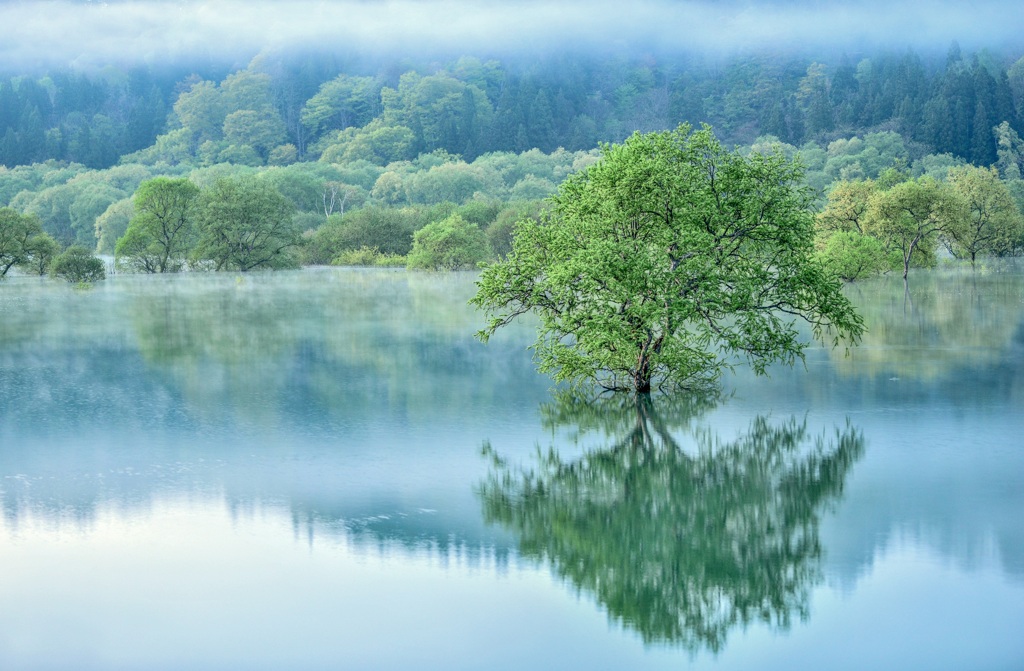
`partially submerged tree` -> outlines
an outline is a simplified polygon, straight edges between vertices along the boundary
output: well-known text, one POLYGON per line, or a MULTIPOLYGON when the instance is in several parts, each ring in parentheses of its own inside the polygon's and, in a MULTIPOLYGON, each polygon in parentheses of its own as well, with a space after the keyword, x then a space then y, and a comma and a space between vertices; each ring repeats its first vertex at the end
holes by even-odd
POLYGON ((753 154, 748 157, 724 149, 707 126, 693 133, 686 124, 673 131, 633 135, 621 145, 606 145, 600 162, 566 180, 552 199, 552 207, 541 222, 526 220, 518 223, 510 256, 484 270, 473 303, 489 313, 488 325, 478 334, 483 340, 521 314, 535 313, 540 319, 538 340, 533 347, 540 369, 573 384, 592 382, 608 389, 646 393, 656 388, 688 386, 712 381, 739 355, 762 374, 771 362, 795 363, 807 345, 799 339, 796 319, 807 320, 816 339, 856 340, 864 330, 862 321, 841 291, 841 283, 813 254, 814 229, 809 194, 801 186, 802 169, 779 154, 753 154))
POLYGON ((271 185, 253 178, 219 180, 201 195, 198 218, 200 238, 193 255, 198 262, 210 262, 216 270, 234 270, 243 271, 293 267, 297 265, 297 254, 292 254, 299 241, 299 232, 293 222, 294 206, 271 185))
POLYGON ((42 235, 42 226, 39 218, 33 215, 23 214, 12 208, 5 207, 0 209, 0 279, 4 278, 12 267, 22 264, 28 261, 30 257, 30 242, 35 236, 42 235))
POLYGON ((135 195, 134 213, 125 235, 118 240, 115 252, 118 261, 135 270, 152 273, 175 272, 181 269, 196 240, 196 219, 199 188, 189 180, 184 178, 176 179, 159 177, 142 183, 135 195))
POLYGON ((89 283, 105 279, 106 275, 103 262, 88 249, 82 246, 74 245, 67 249, 53 260, 50 269, 50 275, 65 280, 70 283, 89 283))
POLYGON ((979 255, 988 254, 1002 255, 1010 252, 1015 242, 1024 232, 1024 220, 1004 182, 1000 180, 996 169, 965 166, 950 170, 949 184, 962 209, 943 231, 942 239, 949 252, 958 259, 969 259, 973 268, 979 255))
POLYGON ((958 215, 958 204, 946 185, 927 176, 899 183, 886 190, 876 192, 871 198, 868 215, 872 233, 878 237, 887 248, 898 252, 902 260, 903 278, 907 279, 913 259, 917 265, 932 266, 935 262, 935 253, 940 233, 947 229, 958 215))
POLYGON ((54 259, 61 251, 59 243, 47 233, 41 232, 29 238, 26 244, 27 254, 23 261, 19 263, 19 267, 23 272, 40 276, 46 275, 54 259))
POLYGON ((828 198, 824 208, 816 217, 817 228, 823 232, 852 231, 862 234, 867 234, 867 214, 870 197, 876 192, 877 186, 873 180, 841 180, 833 184, 828 194, 828 198))

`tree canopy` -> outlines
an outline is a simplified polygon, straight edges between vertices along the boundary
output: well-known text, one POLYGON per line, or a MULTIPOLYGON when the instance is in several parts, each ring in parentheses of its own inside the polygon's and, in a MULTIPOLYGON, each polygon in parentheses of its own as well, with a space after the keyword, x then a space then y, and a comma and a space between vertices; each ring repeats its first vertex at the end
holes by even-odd
POLYGON ((943 232, 943 243, 954 257, 969 259, 973 267, 978 255, 988 253, 1001 255, 1009 253, 1014 243, 1024 232, 1024 220, 1005 183, 1000 181, 995 166, 987 169, 970 166, 953 168, 949 173, 949 184, 954 195, 960 202, 961 212, 943 232))
POLYGON ((193 254, 197 261, 211 263, 215 269, 244 271, 292 267, 297 265, 297 259, 290 253, 297 244, 299 233, 293 222, 294 206, 268 183, 252 178, 235 179, 221 179, 200 195, 198 219, 200 237, 193 254))
POLYGON ((115 250, 116 256, 132 268, 150 273, 178 271, 181 267, 195 239, 195 217, 200 190, 188 179, 173 179, 161 177, 142 183, 135 195, 135 213, 130 222, 125 235, 118 241, 115 250))
POLYGON ((813 219, 799 166, 778 153, 744 155, 724 149, 707 126, 695 131, 684 124, 674 131, 635 134, 620 145, 604 145, 600 162, 568 178, 551 201, 551 211, 539 222, 527 219, 517 225, 509 257, 484 269, 473 303, 488 313, 488 324, 478 334, 483 340, 521 314, 532 313, 539 317, 538 341, 532 346, 541 371, 553 373, 555 380, 647 394, 654 387, 683 387, 709 383, 739 355, 762 374, 772 362, 794 363, 807 345, 798 337, 797 318, 810 323, 815 338, 856 341, 864 325, 841 291, 841 282, 813 256, 813 219))
POLYGON ((24 215, 11 208, 0 208, 0 279, 2 279, 13 266, 23 264, 29 260, 31 252, 31 240, 35 237, 43 234, 41 225, 37 217, 30 215, 24 215))

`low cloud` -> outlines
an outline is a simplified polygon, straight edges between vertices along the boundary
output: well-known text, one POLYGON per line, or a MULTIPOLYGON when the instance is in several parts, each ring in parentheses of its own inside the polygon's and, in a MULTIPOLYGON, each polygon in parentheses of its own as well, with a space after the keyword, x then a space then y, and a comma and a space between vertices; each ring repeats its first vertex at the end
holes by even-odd
POLYGON ((965 46, 1019 44, 1024 23, 1024 2, 933 3, 899 2, 824 3, 662 2, 643 0, 636 2, 504 2, 412 0, 347 2, 318 1, 200 1, 78 2, 41 1, 0 3, 0 71, 35 65, 71 64, 83 67, 192 58, 245 59, 263 50, 296 46, 367 52, 465 52, 502 54, 571 49, 617 49, 726 51, 813 46, 947 46, 954 38, 965 46))

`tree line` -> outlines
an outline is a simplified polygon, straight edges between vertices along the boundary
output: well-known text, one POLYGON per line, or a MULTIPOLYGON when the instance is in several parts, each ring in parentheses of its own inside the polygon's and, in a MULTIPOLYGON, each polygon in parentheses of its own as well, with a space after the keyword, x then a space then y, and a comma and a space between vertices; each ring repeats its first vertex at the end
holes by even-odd
POLYGON ((54 160, 101 168, 127 163, 284 165, 294 161, 363 159, 381 165, 441 149, 471 162, 485 153, 592 149, 602 142, 619 142, 633 132, 671 128, 682 122, 711 124, 726 144, 750 144, 760 135, 772 135, 795 146, 890 130, 916 146, 915 154, 944 153, 982 166, 995 162, 998 148, 990 129, 1005 121, 1017 134, 1024 132, 1024 57, 985 51, 966 55, 954 44, 945 56, 912 51, 842 54, 742 53, 729 58, 682 54, 605 57, 566 54, 534 60, 499 60, 465 56, 445 62, 354 61, 327 54, 259 55, 245 68, 232 72, 210 65, 179 65, 161 70, 108 68, 94 75, 71 71, 0 77, 0 164, 10 167, 54 160))
MULTIPOLYGON (((1024 63, 985 52, 965 56, 954 46, 941 63, 910 52, 817 62, 796 56, 748 55, 714 63, 694 56, 644 60, 562 57, 530 65, 464 57, 445 64, 406 69, 345 65, 330 59, 257 58, 247 67, 218 78, 158 76, 141 70, 95 78, 68 73, 0 80, 0 125, 14 144, 24 141, 22 118, 39 116, 55 159, 37 151, 29 163, 0 168, 0 205, 34 219, 59 249, 75 246, 114 256, 122 270, 164 272, 186 268, 249 269, 332 263, 467 267, 508 254, 514 220, 539 217, 542 200, 554 194, 565 179, 597 161, 596 143, 636 130, 663 128, 678 116, 716 120, 715 133, 724 143, 742 138, 744 154, 778 153, 801 162, 811 204, 819 208, 817 248, 846 279, 936 262, 940 248, 974 263, 980 256, 1020 254, 1019 211, 1024 203, 1024 145, 1018 131, 1024 94, 1024 63), (221 219, 232 213, 227 200, 262 202, 283 221, 273 236, 279 252, 246 260, 215 254, 210 231, 214 193, 226 199, 221 219), (152 190, 169 188, 167 179, 198 192, 185 236, 155 262, 142 221, 152 190), (83 146, 66 120, 90 114, 137 126, 82 122, 91 134, 110 127, 118 139, 98 143, 118 155, 117 164, 56 149, 83 146), (894 225, 930 221, 904 241, 894 225), (449 250, 458 239, 459 253, 424 256, 423 245, 449 250), (844 208, 864 210, 855 223, 837 214, 844 208)), ((24 246, 18 261, 7 266, 28 269, 32 254, 24 246)), ((249 236, 263 227, 253 219, 249 236)))

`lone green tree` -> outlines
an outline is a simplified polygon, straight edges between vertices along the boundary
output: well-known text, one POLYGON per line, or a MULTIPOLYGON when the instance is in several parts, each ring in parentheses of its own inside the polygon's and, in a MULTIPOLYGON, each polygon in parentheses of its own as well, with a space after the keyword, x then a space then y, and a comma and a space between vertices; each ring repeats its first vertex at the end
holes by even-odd
POLYGON ((601 161, 567 179, 551 201, 552 207, 541 221, 523 220, 515 228, 512 252, 502 261, 484 268, 473 303, 488 313, 488 325, 477 334, 484 340, 521 314, 534 313, 539 319, 538 341, 532 346, 541 370, 576 385, 592 382, 607 389, 648 393, 653 389, 692 386, 712 382, 737 354, 762 374, 771 362, 795 363, 806 346, 797 331, 796 319, 809 321, 815 339, 858 339, 864 323, 841 291, 841 281, 815 257, 813 218, 808 191, 801 187, 802 168, 778 153, 743 155, 723 149, 707 125, 697 132, 684 125, 673 131, 633 135, 620 145, 604 145, 601 161))
POLYGON ((185 178, 178 179, 160 177, 143 182, 135 194, 134 214, 124 235, 118 241, 114 251, 117 261, 137 271, 153 273, 175 272, 181 269, 196 239, 196 223, 197 205, 200 192, 197 186, 185 178))

